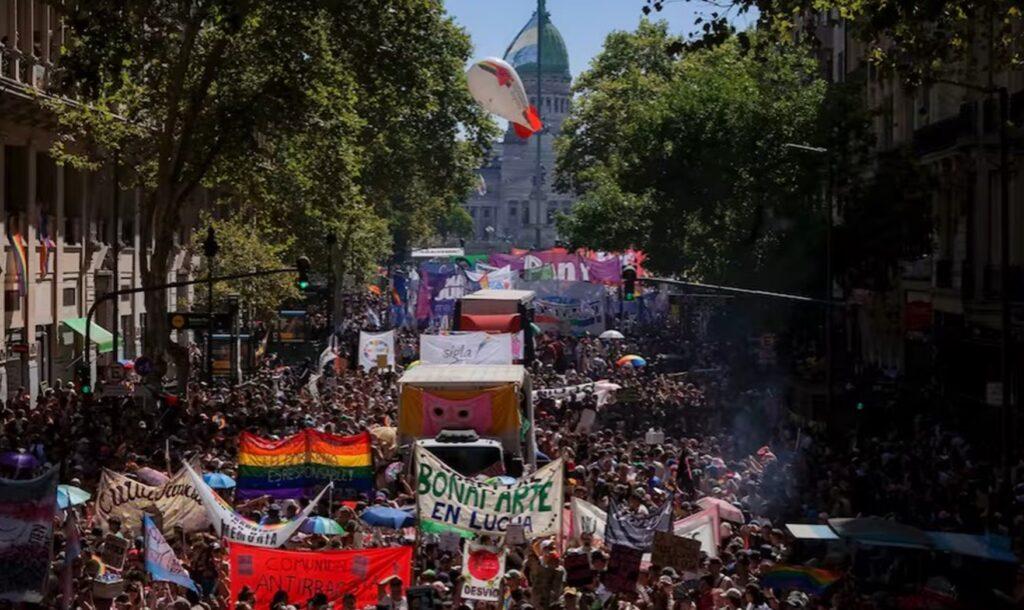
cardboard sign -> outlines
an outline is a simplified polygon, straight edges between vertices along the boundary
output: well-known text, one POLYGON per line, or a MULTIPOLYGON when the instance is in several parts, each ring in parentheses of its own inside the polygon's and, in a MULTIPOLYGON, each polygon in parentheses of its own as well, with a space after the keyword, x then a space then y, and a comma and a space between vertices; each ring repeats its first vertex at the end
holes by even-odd
POLYGON ((640 568, 643 552, 623 545, 614 545, 610 552, 607 570, 604 576, 603 583, 608 590, 618 593, 628 593, 635 592, 640 572, 640 568))
POLYGON ((681 537, 668 532, 655 532, 651 560, 653 564, 663 567, 671 567, 680 572, 696 572, 700 566, 701 541, 689 538, 681 537))
POLYGON ((127 539, 121 538, 112 534, 108 534, 104 537, 103 544, 103 550, 101 556, 101 560, 108 568, 120 571, 124 566, 128 552, 131 546, 131 542, 127 539))
POLYGON ((510 546, 522 544, 526 544, 525 532, 522 524, 511 524, 506 531, 505 540, 505 545, 510 546))
POLYGON ((579 587, 585 586, 591 584, 593 580, 593 574, 588 553, 567 553, 564 558, 564 566, 566 573, 565 581, 568 586, 579 587))
POLYGON ((459 553, 460 549, 461 536, 455 532, 444 532, 439 535, 439 550, 444 552, 459 553))

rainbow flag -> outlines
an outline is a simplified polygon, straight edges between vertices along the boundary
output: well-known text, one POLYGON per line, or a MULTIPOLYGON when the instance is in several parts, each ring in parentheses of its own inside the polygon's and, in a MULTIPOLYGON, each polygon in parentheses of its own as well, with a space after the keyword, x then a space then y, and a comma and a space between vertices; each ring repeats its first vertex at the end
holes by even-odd
POLYGON ((24 296, 27 291, 27 273, 28 267, 27 248, 24 239, 20 233, 14 232, 11 226, 12 223, 8 223, 7 228, 8 240, 12 247, 12 252, 14 260, 14 270, 16 274, 16 281, 19 295, 24 296))
POLYGON ((779 564, 761 572, 761 583, 763 587, 782 590, 796 590, 815 595, 821 595, 833 584, 841 578, 840 574, 826 570, 810 567, 779 564))
POLYGON ((277 498, 295 498, 307 495, 333 481, 337 489, 367 493, 373 490, 373 470, 370 432, 349 436, 340 436, 307 429, 297 434, 277 441, 263 438, 249 433, 242 433, 239 442, 236 498, 244 499, 268 495, 277 498))

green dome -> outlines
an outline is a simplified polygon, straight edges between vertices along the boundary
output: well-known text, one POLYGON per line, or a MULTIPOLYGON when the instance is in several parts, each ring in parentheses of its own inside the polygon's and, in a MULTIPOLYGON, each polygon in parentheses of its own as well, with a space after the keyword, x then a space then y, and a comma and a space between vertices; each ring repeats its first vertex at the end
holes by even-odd
MULTIPOLYGON (((524 82, 529 82, 531 75, 536 75, 538 17, 536 11, 530 20, 517 35, 506 51, 504 57, 517 71, 524 82)), ((544 21, 541 69, 544 74, 553 74, 570 78, 568 55, 565 43, 560 33, 550 21, 550 15, 547 13, 544 21)))

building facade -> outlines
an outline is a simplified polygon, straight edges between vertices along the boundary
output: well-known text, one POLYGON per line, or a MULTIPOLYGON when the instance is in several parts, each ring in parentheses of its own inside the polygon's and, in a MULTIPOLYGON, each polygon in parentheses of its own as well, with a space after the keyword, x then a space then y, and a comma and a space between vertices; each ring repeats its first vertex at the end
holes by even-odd
POLYGON ((558 214, 570 214, 573 201, 571 196, 557 192, 552 188, 555 163, 554 142, 571 107, 571 79, 567 50, 561 35, 549 18, 545 18, 540 60, 540 96, 538 100, 538 20, 536 12, 513 40, 503 58, 514 66, 523 82, 530 101, 539 111, 545 129, 527 139, 521 139, 509 125, 501 143, 496 143, 491 156, 480 170, 481 182, 479 189, 464 205, 474 219, 473 247, 484 249, 500 249, 512 246, 527 248, 546 248, 554 245, 558 237, 555 220, 558 214), (541 167, 539 188, 537 177, 538 140, 541 167))
MULTIPOLYGON (((67 30, 63 26, 58 3, 35 0, 0 0, 0 238, 4 244, 0 277, 5 293, 0 308, 4 334, 0 349, 0 399, 24 390, 34 398, 41 389, 73 378, 74 364, 83 354, 85 318, 96 297, 117 288, 141 287, 139 208, 139 191, 116 188, 113 167, 109 164, 96 171, 82 171, 57 163, 49 152, 56 134, 54 117, 38 102, 39 95, 46 95, 48 80, 56 67, 67 30)), ((116 359, 138 357, 147 318, 141 292, 99 305, 91 333, 101 369, 116 359), (110 331, 119 330, 117 355, 112 354, 110 331)), ((169 280, 187 278, 193 262, 180 247, 169 280)), ((170 293, 170 303, 192 297, 188 290, 170 293)), ((184 226, 176 241, 189 237, 184 226)))

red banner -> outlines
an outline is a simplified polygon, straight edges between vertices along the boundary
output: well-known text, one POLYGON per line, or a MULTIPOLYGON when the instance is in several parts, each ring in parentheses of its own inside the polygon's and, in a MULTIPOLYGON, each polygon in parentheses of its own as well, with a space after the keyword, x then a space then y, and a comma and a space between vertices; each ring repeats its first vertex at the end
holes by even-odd
POLYGON ((340 608, 343 594, 352 593, 357 597, 356 606, 360 608, 378 603, 378 583, 386 578, 397 574, 408 587, 411 580, 412 546, 373 549, 330 551, 293 551, 256 547, 235 543, 230 545, 230 573, 231 603, 235 603, 242 587, 248 587, 257 596, 255 610, 268 610, 271 599, 279 589, 288 593, 288 603, 301 607, 319 591, 340 608))

